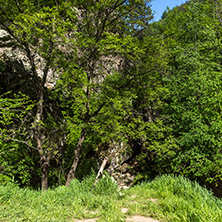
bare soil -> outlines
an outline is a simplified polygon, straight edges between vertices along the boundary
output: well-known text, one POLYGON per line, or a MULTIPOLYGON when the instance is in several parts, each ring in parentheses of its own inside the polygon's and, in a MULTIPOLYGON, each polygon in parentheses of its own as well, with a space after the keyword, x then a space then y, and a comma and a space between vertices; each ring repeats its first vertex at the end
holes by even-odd
MULTIPOLYGON (((126 222, 159 222, 158 220, 154 220, 154 219, 148 217, 138 216, 133 216, 131 217, 126 219, 126 222)), ((76 220, 74 221, 77 222, 94 222, 98 220, 100 218, 94 218, 92 219, 76 220)))
MULTIPOLYGON (((160 222, 157 220, 155 220, 149 217, 139 216, 141 215, 134 215, 136 216, 128 217, 126 220, 126 222, 160 222)), ((100 218, 94 218, 92 219, 76 220, 74 221, 77 222, 94 222, 98 220, 100 218)), ((124 213, 127 213, 128 212, 128 208, 123 208, 120 210, 124 213)), ((149 201, 154 202, 158 201, 156 200, 158 199, 151 199, 153 198, 149 199, 149 201)))
POLYGON ((126 219, 126 222, 160 222, 157 220, 155 220, 151 218, 142 216, 133 216, 131 217, 126 219))
POLYGON ((100 218, 92 218, 94 219, 89 219, 79 220, 75 220, 75 222, 94 222, 98 220, 100 218))

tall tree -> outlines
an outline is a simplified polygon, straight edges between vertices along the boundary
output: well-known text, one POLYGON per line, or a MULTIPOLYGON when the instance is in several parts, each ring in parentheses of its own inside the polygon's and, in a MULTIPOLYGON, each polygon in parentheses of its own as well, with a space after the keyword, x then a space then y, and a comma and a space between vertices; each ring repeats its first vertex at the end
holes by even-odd
MULTIPOLYGON (((19 47, 26 57, 25 61, 31 71, 31 75, 36 84, 36 93, 35 98, 37 102, 31 124, 32 138, 30 142, 39 151, 42 180, 42 189, 48 188, 48 171, 50 160, 59 148, 57 144, 61 144, 60 123, 57 112, 50 104, 49 92, 46 88, 50 78, 55 74, 53 81, 53 88, 55 93, 61 92, 59 97, 67 109, 64 113, 67 120, 69 132, 68 138, 73 142, 76 134, 79 138, 74 153, 74 160, 67 178, 66 185, 73 179, 79 159, 84 140, 90 128, 98 131, 101 125, 110 125, 110 119, 118 116, 131 102, 130 98, 123 99, 119 94, 118 89, 115 85, 124 73, 120 74, 120 70, 131 67, 139 61, 139 56, 142 52, 138 46, 138 42, 133 36, 135 30, 143 29, 152 17, 148 2, 144 0, 130 1, 123 0, 79 1, 72 2, 62 1, 0 1, 1 5, 0 25, 16 40, 19 47), (58 87, 55 87, 58 79, 58 87)), ((121 127, 117 127, 115 132, 119 132, 121 127)), ((114 123, 111 128, 115 128, 114 123)))
MULTIPOLYGON (((75 150, 74 159, 67 177, 66 185, 69 185, 75 174, 76 168, 78 164, 82 146, 86 136, 90 129, 95 129, 102 134, 106 134, 102 129, 110 131, 112 129, 116 134, 123 129, 118 123, 117 119, 121 112, 127 111, 127 104, 131 103, 130 98, 122 97, 119 89, 123 87, 118 81, 122 79, 123 71, 127 66, 131 67, 139 61, 139 57, 142 52, 138 46, 138 42, 133 36, 135 29, 142 29, 152 18, 149 6, 147 5, 149 1, 132 1, 112 0, 108 1, 83 1, 79 4, 74 5, 78 8, 80 21, 77 25, 77 27, 73 44, 79 53, 77 53, 77 57, 69 56, 65 59, 64 63, 68 63, 61 82, 66 93, 63 92, 64 98, 72 103, 72 110, 67 116, 70 126, 72 126, 70 133, 72 139, 77 134, 79 137, 75 150), (114 123, 110 123, 111 118, 114 123)), ((129 75, 134 75, 129 69, 129 75)))
POLYGON ((176 9, 169 13, 165 20, 162 21, 164 37, 169 45, 170 55, 169 66, 170 64, 170 74, 166 79, 170 87, 170 96, 168 100, 168 124, 172 126, 174 135, 180 148, 176 158, 172 162, 172 171, 186 175, 205 183, 211 182, 215 185, 221 184, 221 140, 220 136, 221 122, 221 65, 221 47, 218 23, 218 19, 214 14, 213 6, 210 2, 206 1, 202 3, 192 1, 181 10, 176 9))
POLYGON ((46 87, 51 77, 55 83, 57 77, 58 79, 58 72, 56 78, 53 78, 54 71, 53 64, 56 60, 55 54, 67 30, 67 23, 62 23, 61 11, 58 5, 55 1, 35 1, 0 1, 1 7, 0 22, 1 28, 5 29, 16 42, 24 64, 27 70, 31 71, 30 78, 35 80, 33 86, 36 90, 32 97, 36 100, 37 104, 33 112, 32 120, 29 124, 30 141, 30 145, 35 147, 38 151, 40 158, 39 162, 41 167, 42 189, 46 189, 48 185, 48 170, 50 159, 59 148, 62 139, 59 133, 59 125, 56 125, 56 120, 59 124, 59 111, 51 104, 50 106, 50 99, 46 87), (50 118, 54 118, 54 120, 50 122, 50 118))

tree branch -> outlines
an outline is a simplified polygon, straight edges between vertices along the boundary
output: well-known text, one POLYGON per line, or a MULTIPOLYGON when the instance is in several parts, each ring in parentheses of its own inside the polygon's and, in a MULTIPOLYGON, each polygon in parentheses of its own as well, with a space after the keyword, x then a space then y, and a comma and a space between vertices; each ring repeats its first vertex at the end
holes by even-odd
POLYGON ((106 102, 102 103, 96 111, 89 116, 91 117, 95 117, 97 114, 98 116, 98 114, 103 107, 104 107, 105 103, 106 102))
POLYGON ((6 139, 6 141, 13 141, 17 142, 22 143, 33 149, 37 150, 37 148, 29 144, 28 142, 16 139, 12 138, 8 138, 10 139, 6 139))

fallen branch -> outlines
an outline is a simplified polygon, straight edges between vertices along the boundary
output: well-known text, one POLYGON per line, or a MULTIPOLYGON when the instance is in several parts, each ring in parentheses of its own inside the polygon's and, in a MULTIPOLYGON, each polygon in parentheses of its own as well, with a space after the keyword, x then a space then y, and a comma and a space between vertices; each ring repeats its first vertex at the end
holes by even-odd
POLYGON ((105 157, 98 172, 94 183, 92 187, 93 189, 98 182, 100 175, 104 174, 103 173, 103 171, 105 167, 108 160, 108 159, 109 158, 105 157))

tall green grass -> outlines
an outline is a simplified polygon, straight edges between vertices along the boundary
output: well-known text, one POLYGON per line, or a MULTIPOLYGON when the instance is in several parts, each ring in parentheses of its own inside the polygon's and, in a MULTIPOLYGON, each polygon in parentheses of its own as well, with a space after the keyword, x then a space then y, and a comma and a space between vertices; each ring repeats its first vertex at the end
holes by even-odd
POLYGON ((131 189, 124 191, 119 190, 116 183, 107 174, 102 177, 92 190, 95 176, 93 175, 86 178, 81 182, 76 179, 72 181, 70 187, 61 186, 52 190, 42 191, 38 191, 27 189, 21 189, 16 185, 12 183, 4 184, 0 185, 0 221, 9 222, 14 221, 37 221, 41 222, 56 221, 75 221, 75 219, 92 218, 99 217, 99 221, 103 221, 107 222, 111 221, 116 222, 121 221, 125 221, 126 217, 137 214, 138 215, 151 216, 162 221, 194 221, 207 222, 222 221, 222 201, 214 196, 207 190, 201 187, 196 183, 190 181, 182 177, 164 176, 158 178, 150 182, 142 183, 131 188, 131 189), (128 212, 125 214, 120 211, 122 207, 128 208, 128 212))
POLYGON ((151 198, 156 199, 156 203, 149 203, 149 210, 151 214, 158 215, 166 221, 182 221, 186 222, 190 221, 195 222, 222 222, 222 201, 219 199, 213 196, 212 192, 202 187, 197 183, 189 180, 181 176, 176 177, 171 175, 167 175, 157 178, 150 182, 142 183, 139 185, 134 187, 127 192, 128 196, 132 194, 137 194, 137 199, 139 198, 141 202, 146 203, 151 198))
POLYGON ((74 218, 78 219, 85 218, 93 218, 98 216, 101 218, 114 214, 116 219, 110 220, 108 221, 119 221, 121 214, 116 206, 115 199, 118 195, 116 182, 111 182, 110 178, 103 178, 92 191, 92 186, 95 179, 93 175, 92 177, 85 178, 81 183, 76 179, 72 181, 70 187, 61 186, 53 190, 41 191, 36 191, 28 189, 20 189, 18 186, 11 184, 0 186, 0 221, 38 221, 42 222, 53 221, 74 221, 74 218), (108 185, 106 180, 110 180, 108 185), (110 197, 105 198, 107 195, 110 197))

